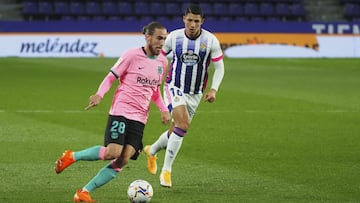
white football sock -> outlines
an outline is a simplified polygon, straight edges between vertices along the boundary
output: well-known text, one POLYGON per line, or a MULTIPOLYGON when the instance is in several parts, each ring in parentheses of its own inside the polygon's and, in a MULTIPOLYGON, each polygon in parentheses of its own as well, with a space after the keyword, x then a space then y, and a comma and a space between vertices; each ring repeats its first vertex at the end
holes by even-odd
POLYGON ((172 133, 169 138, 164 161, 163 171, 166 170, 170 172, 171 172, 172 165, 176 157, 176 156, 180 149, 182 144, 183 138, 174 133, 172 133))
POLYGON ((162 149, 166 148, 167 147, 168 139, 168 130, 166 131, 160 135, 160 136, 156 142, 151 145, 150 150, 150 155, 152 155, 152 156, 156 154, 156 153, 162 149))

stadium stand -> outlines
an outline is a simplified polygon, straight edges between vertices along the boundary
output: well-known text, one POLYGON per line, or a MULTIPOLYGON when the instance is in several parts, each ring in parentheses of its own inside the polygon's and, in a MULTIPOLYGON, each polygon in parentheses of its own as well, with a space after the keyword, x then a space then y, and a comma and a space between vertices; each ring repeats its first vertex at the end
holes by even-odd
MULTIPOLYGON (((159 15, 171 20, 176 16, 181 15, 191 1, 187 0, 177 0, 173 1, 157 0, 152 1, 148 0, 106 0, 102 1, 98 0, 61 0, 57 1, 53 0, 22 0, 23 10, 23 15, 25 20, 82 20, 86 19, 91 20, 123 20, 131 16, 139 20, 144 19, 157 19, 159 15)), ((247 20, 257 20, 261 19, 266 20, 282 19, 288 21, 294 20, 301 21, 306 21, 306 14, 303 0, 254 0, 250 1, 242 0, 226 0, 220 1, 210 0, 208 1, 201 1, 201 5, 207 18, 211 19, 236 21, 242 17, 247 20), (290 15, 293 4, 304 12, 297 12, 290 15), (289 13, 279 10, 281 9, 288 10, 289 13)))
MULTIPOLYGON (((17 18, 11 17, 17 20, 21 18, 28 21, 45 20, 69 20, 73 21, 80 20, 108 20, 113 21, 136 20, 159 20, 172 20, 181 16, 184 10, 191 1, 189 0, 175 0, 171 1, 163 0, 67 0, 17 0, 13 1, 7 0, 0 0, 0 2, 6 2, 6 6, 2 5, 1 8, 9 8, 9 4, 20 5, 22 6, 12 6, 20 11, 21 16, 17 18)), ((207 0, 200 3, 205 12, 205 19, 221 21, 294 21, 298 22, 305 21, 360 21, 360 0, 207 0)), ((16 13, 14 9, 9 13, 16 13)))
POLYGON ((344 12, 345 18, 349 19, 348 20, 360 22, 360 1, 350 0, 341 0, 341 2, 344 6, 344 12))

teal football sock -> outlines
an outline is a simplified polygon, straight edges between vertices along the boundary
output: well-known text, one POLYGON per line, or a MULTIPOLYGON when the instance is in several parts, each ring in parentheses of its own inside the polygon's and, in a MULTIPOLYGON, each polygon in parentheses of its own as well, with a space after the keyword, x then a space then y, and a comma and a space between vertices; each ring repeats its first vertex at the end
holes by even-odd
POLYGON ((95 146, 88 148, 81 151, 79 151, 74 153, 74 158, 76 161, 81 160, 89 161, 100 160, 99 153, 102 146, 95 146))
POLYGON ((105 184, 109 182, 114 178, 115 178, 118 172, 112 168, 112 163, 110 163, 107 165, 99 171, 97 175, 82 189, 84 189, 90 192, 91 192, 105 184))

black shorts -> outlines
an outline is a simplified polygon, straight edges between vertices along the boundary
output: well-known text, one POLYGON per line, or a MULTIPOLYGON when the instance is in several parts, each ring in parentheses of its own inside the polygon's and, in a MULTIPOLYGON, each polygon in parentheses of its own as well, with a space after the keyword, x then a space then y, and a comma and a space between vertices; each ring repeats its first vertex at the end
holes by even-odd
POLYGON ((138 121, 130 120, 122 116, 117 116, 109 115, 106 130, 105 128, 104 147, 111 143, 115 143, 124 146, 128 144, 134 147, 136 151, 135 155, 130 158, 136 160, 141 151, 143 147, 142 139, 145 126, 145 124, 138 121))

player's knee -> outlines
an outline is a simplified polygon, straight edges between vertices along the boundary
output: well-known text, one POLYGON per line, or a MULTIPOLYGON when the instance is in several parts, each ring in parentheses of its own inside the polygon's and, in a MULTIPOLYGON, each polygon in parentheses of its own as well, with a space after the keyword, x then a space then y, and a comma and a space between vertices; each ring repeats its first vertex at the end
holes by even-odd
POLYGON ((119 157, 114 154, 105 154, 104 157, 105 160, 111 160, 116 158, 119 157))
POLYGON ((182 122, 178 122, 176 125, 176 127, 181 129, 185 131, 187 131, 188 127, 189 129, 190 123, 191 122, 185 121, 180 121, 182 122))
POLYGON ((106 150, 105 154, 104 155, 104 159, 106 160, 110 160, 118 158, 120 155, 120 151, 116 150, 106 150))

